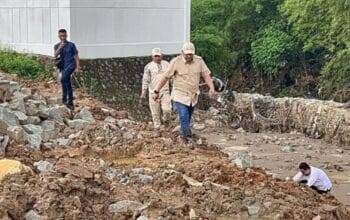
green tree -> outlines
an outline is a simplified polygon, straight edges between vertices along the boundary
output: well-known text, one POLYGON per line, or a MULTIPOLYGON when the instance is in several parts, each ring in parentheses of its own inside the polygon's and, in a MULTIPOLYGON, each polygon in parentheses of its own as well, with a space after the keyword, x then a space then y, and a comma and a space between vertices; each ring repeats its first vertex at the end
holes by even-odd
POLYGON ((217 28, 213 26, 209 26, 202 29, 193 32, 192 40, 197 48, 197 53, 200 54, 207 63, 213 73, 217 76, 226 78, 229 71, 230 71, 231 61, 234 60, 234 54, 228 49, 227 44, 227 40, 224 32, 221 31, 217 28))
POLYGON ((280 71, 287 66, 289 62, 293 62, 296 58, 300 49, 299 45, 295 39, 285 30, 281 24, 272 23, 267 26, 257 33, 257 38, 252 44, 251 54, 254 67, 265 75, 269 76, 271 78, 276 77, 280 71))
MULTIPOLYGON (((304 49, 307 51, 316 51, 320 48, 324 48, 326 52, 323 59, 327 61, 321 72, 320 85, 321 97, 326 98, 330 98, 344 89, 350 87, 349 77, 350 43, 350 0, 339 0, 335 1, 331 0, 285 0, 281 7, 281 12, 285 15, 292 26, 295 33, 304 43, 304 49)), ((349 99, 350 97, 345 98, 349 99)))

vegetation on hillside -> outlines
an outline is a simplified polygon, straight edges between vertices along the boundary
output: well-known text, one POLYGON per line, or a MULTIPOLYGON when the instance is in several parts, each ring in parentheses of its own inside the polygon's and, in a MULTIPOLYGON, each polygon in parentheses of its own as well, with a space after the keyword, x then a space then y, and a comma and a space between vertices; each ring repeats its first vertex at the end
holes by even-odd
POLYGON ((318 96, 325 99, 334 99, 344 101, 350 98, 350 92, 346 93, 350 88, 350 0, 339 0, 335 1, 327 0, 193 0, 192 17, 192 38, 198 49, 198 53, 204 58, 215 75, 228 79, 234 79, 238 75, 249 76, 247 81, 252 80, 253 76, 264 82, 271 82, 265 88, 277 83, 279 93, 288 95, 287 91, 293 91, 293 94, 300 94, 297 83, 305 83, 305 79, 314 78, 317 83, 317 87, 313 88, 318 96))
POLYGON ((20 77, 27 79, 34 79, 46 73, 44 66, 34 57, 29 55, 23 54, 8 50, 0 50, 0 70, 11 74, 15 74, 19 76, 20 77))

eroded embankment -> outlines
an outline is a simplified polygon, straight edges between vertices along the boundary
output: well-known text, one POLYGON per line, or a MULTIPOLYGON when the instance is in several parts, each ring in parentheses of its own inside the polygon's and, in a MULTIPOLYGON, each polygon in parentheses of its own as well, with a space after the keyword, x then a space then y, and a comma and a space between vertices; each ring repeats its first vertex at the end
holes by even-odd
POLYGON ((241 93, 235 95, 235 100, 227 105, 227 110, 238 124, 246 130, 252 132, 256 132, 270 130, 284 132, 292 130, 297 130, 313 138, 323 138, 328 141, 346 148, 350 146, 350 110, 342 108, 342 104, 330 101, 325 101, 297 98, 275 98, 268 96, 264 96, 256 94, 249 94, 241 93))

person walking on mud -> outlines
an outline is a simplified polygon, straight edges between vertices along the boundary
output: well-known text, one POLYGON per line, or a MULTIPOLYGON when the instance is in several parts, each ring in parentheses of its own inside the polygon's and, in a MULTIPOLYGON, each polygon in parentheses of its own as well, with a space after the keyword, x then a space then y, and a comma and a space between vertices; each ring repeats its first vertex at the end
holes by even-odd
POLYGON ((210 75, 211 73, 204 61, 201 57, 195 55, 195 46, 190 42, 188 42, 183 45, 182 54, 172 60, 168 69, 162 77, 153 92, 153 98, 155 101, 160 99, 161 95, 160 91, 167 83, 171 79, 173 79, 173 89, 171 95, 171 97, 174 102, 179 116, 182 136, 185 142, 192 144, 193 142, 190 124, 194 108, 198 101, 198 97, 200 93, 199 87, 201 78, 203 79, 209 88, 209 96, 212 97, 215 95, 215 90, 213 81, 210 75))
POLYGON ((146 98, 147 89, 149 92, 149 105, 151 112, 153 121, 154 129, 159 131, 161 127, 161 117, 164 123, 169 123, 172 108, 171 107, 171 103, 169 83, 167 82, 165 86, 159 91, 159 100, 153 100, 153 96, 155 88, 159 82, 165 72, 169 66, 169 64, 167 61, 163 60, 163 56, 162 52, 160 48, 154 48, 152 51, 152 61, 145 66, 144 71, 142 83, 141 99, 146 98), (163 117, 160 116, 163 115, 163 117))
POLYGON ((68 41, 67 38, 68 37, 66 29, 60 29, 58 32, 58 36, 61 41, 54 46, 54 56, 56 59, 56 66, 60 72, 61 78, 62 92, 63 96, 62 98, 63 104, 65 104, 69 109, 74 110, 73 97, 73 90, 71 82, 71 78, 74 71, 77 75, 80 71, 80 62, 79 58, 78 51, 74 43, 68 41))

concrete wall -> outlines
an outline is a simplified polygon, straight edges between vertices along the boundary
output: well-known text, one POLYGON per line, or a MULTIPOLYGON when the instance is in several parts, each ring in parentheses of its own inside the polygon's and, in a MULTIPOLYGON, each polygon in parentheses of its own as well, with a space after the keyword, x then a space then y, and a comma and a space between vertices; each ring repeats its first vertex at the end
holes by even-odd
POLYGON ((70 31, 70 0, 0 0, 0 43, 1 47, 7 47, 22 52, 26 52, 47 55, 52 55, 53 44, 57 41, 57 30, 62 27, 63 27, 70 31))
POLYGON ((57 30, 62 27, 68 30, 72 40, 77 44, 81 57, 86 59, 120 57, 139 56, 148 56, 153 47, 162 47, 167 55, 179 53, 182 43, 190 38, 190 0, 100 0, 96 1, 90 0, 0 0, 0 44, 12 48, 18 51, 48 55, 52 55, 53 44, 57 42, 57 30))

